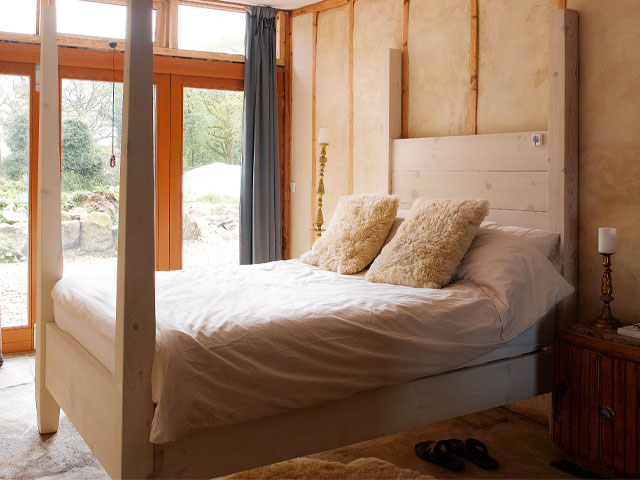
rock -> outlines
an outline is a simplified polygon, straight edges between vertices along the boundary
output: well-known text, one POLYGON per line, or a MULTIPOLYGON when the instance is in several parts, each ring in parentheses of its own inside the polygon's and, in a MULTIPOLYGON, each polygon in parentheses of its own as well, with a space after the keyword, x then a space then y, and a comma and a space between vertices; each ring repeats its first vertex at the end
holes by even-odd
POLYGON ((113 248, 112 223, 111 217, 108 214, 100 212, 94 212, 81 218, 81 232, 80 239, 81 247, 84 251, 91 252, 96 252, 105 251, 113 248))
POLYGON ((109 192, 101 193, 89 192, 84 195, 84 197, 77 205, 78 207, 82 207, 89 211, 95 211, 107 213, 112 212, 117 214, 119 207, 118 201, 113 193, 109 192))
POLYGON ((119 226, 117 225, 113 225, 112 230, 112 237, 114 246, 117 246, 119 231, 119 226))
POLYGON ((61 210, 61 221, 68 221, 72 220, 72 219, 68 212, 64 210, 61 210))
POLYGON ((9 246, 18 257, 26 256, 28 253, 28 228, 25 228, 27 224, 23 223, 24 224, 16 224, 12 225, 6 224, 0 224, 0 246, 6 245, 9 246))
POLYGON ((191 219, 190 215, 187 213, 183 213, 183 240, 197 240, 200 236, 200 229, 197 222, 191 219))
POLYGON ((13 224, 21 222, 28 222, 28 216, 25 209, 22 207, 16 209, 15 205, 16 204, 12 203, 3 209, 2 213, 2 217, 4 221, 10 224, 13 224))
POLYGON ((75 207, 68 211, 68 214, 72 220, 82 220, 82 218, 87 216, 88 214, 87 210, 85 208, 81 207, 75 207))
POLYGON ((62 221, 62 244, 63 250, 76 249, 80 247, 81 222, 78 220, 70 220, 66 221, 62 221))

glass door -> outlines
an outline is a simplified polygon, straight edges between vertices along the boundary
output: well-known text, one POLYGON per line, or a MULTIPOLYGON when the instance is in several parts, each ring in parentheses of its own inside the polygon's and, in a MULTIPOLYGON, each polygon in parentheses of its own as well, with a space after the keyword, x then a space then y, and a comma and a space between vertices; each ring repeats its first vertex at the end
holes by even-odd
POLYGON ((34 159, 32 130, 32 100, 30 68, 20 65, 15 68, 24 72, 20 75, 0 72, 0 296, 0 322, 2 329, 3 353, 12 353, 31 350, 33 346, 31 311, 29 296, 31 268, 31 254, 34 249, 30 248, 30 214, 35 203, 30 196, 31 191, 30 184, 34 159))
POLYGON ((243 92, 203 88, 185 87, 183 91, 182 164, 183 221, 182 226, 182 269, 230 265, 239 263, 239 207, 242 149, 241 145, 243 100, 243 92))

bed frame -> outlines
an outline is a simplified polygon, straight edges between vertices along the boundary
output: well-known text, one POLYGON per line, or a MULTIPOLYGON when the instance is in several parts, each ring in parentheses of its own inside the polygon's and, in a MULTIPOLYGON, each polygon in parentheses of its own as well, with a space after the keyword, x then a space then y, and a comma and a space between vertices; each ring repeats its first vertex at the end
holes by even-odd
MULTIPOLYGON (((363 392, 348 398, 241 423, 192 431, 179 441, 162 444, 149 443, 152 416, 151 373, 155 342, 154 271, 151 8, 152 0, 129 0, 125 65, 116 331, 116 367, 114 376, 69 335, 55 324, 50 291, 61 275, 59 128, 55 7, 43 7, 41 26, 42 45, 41 62, 42 80, 40 125, 38 225, 37 351, 36 392, 39 431, 43 434, 57 431, 61 407, 111 477, 211 477, 345 445, 516 401, 551 391, 552 359, 548 349, 424 378, 396 386, 363 392)), ((551 13, 549 76, 550 96, 549 127, 539 148, 530 144, 533 132, 422 139, 400 139, 401 59, 399 51, 384 52, 383 92, 388 92, 381 108, 390 145, 382 155, 383 180, 381 190, 397 193, 405 207, 418 195, 489 198, 493 207, 490 217, 510 224, 548 228, 562 234, 563 274, 576 286, 577 212, 577 87, 578 21, 576 11, 558 10, 551 13)), ((575 295, 558 307, 558 323, 570 322, 575 309, 575 295)))

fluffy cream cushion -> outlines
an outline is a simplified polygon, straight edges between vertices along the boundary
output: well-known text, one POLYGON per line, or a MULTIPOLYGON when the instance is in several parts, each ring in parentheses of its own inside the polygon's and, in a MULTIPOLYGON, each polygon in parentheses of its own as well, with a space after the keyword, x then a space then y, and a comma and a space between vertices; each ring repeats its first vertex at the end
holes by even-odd
POLYGON ((301 257, 302 261, 321 268, 343 274, 352 274, 361 271, 373 260, 380 250, 395 217, 398 205, 398 197, 391 195, 361 195, 344 196, 339 200, 336 210, 327 230, 314 244, 311 251, 304 253, 301 257))
POLYGON ((475 236, 481 222, 488 213, 489 209, 488 202, 483 200, 434 200, 419 198, 413 204, 406 218, 389 244, 385 246, 368 271, 365 278, 372 282, 396 284, 420 288, 440 288, 448 284, 475 236))

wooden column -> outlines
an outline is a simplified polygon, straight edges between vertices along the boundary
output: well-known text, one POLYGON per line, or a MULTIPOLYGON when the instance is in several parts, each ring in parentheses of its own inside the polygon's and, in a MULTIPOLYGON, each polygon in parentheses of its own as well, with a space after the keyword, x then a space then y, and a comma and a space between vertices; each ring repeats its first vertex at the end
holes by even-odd
POLYGON ((469 67, 470 90, 467 123, 467 134, 473 135, 477 134, 477 120, 478 98, 478 59, 479 55, 478 34, 478 0, 470 0, 470 44, 469 67))
POLYGON ((122 150, 120 188, 120 207, 116 325, 116 356, 115 375, 118 386, 120 413, 118 420, 120 433, 118 440, 120 456, 118 478, 141 478, 150 476, 153 469, 153 450, 149 439, 153 408, 151 393, 151 374, 155 344, 154 229, 153 86, 152 0, 129 0, 127 14, 127 30, 125 55, 122 150))
POLYGON ((385 50, 381 59, 382 65, 382 77, 380 83, 382 102, 380 109, 380 117, 383 123, 382 139, 383 146, 380 152, 380 182, 379 193, 387 194, 392 192, 390 163, 392 156, 393 140, 401 137, 402 108, 402 51, 394 49, 385 50))
POLYGON ((402 107, 401 130, 401 138, 409 138, 408 128, 409 122, 409 65, 408 44, 409 28, 410 6, 410 0, 404 0, 403 5, 403 21, 402 44, 402 107))
POLYGON ((42 17, 40 22, 41 48, 40 65, 41 69, 38 176, 37 257, 36 318, 36 396, 39 432, 43 434, 55 432, 58 427, 60 408, 46 387, 46 323, 54 321, 53 302, 51 292, 55 284, 62 276, 61 200, 60 185, 60 163, 58 81, 58 58, 56 16, 56 7, 42 6, 42 17))
MULTIPOLYGON (((573 10, 561 9, 550 12, 549 33, 550 37, 549 52, 549 117, 548 121, 549 139, 549 231, 566 232, 562 239, 561 252, 565 278, 577 289, 578 210, 578 95, 579 81, 578 76, 579 28, 578 13, 573 10)), ((559 304, 557 326, 561 328, 574 321, 577 308, 577 297, 575 293, 559 304)))

